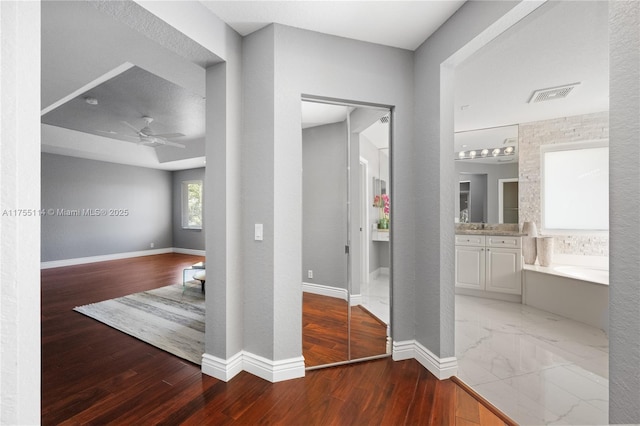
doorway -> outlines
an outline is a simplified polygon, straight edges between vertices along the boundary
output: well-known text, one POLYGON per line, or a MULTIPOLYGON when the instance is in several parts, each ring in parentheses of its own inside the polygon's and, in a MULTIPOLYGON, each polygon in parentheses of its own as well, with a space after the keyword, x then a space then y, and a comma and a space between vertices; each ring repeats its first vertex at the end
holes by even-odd
POLYGON ((519 191, 518 190, 518 178, 512 178, 508 179, 498 179, 498 192, 499 214, 499 224, 508 223, 519 223, 518 206, 519 191))

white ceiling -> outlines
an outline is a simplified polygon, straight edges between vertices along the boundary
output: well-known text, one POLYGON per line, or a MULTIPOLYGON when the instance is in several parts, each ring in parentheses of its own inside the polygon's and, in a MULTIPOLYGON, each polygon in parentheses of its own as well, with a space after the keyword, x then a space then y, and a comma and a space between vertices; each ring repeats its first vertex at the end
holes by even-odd
POLYGON ((201 0, 202 3, 243 36, 251 33, 271 23, 276 23, 342 37, 406 49, 413 51, 434 32, 463 4, 465 0, 423 1, 221 1, 201 0))
POLYGON ((302 129, 328 124, 341 122, 345 120, 348 114, 353 108, 344 105, 340 105, 311 101, 301 101, 301 113, 302 129))

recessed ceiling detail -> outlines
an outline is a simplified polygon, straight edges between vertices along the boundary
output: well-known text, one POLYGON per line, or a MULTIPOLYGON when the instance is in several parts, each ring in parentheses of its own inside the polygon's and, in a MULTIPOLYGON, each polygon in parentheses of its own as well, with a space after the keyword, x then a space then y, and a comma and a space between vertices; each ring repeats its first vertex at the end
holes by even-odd
POLYGON ((579 82, 562 86, 544 89, 535 90, 529 100, 529 103, 534 103, 546 101, 566 98, 572 91, 576 87, 580 84, 579 82))
POLYGON ((183 148, 192 141, 205 138, 205 101, 202 97, 139 67, 134 66, 71 99, 42 116, 42 123, 90 134, 133 143, 146 143, 155 142, 152 146, 166 145, 183 148), (171 143, 167 138, 178 138, 179 143, 171 143))

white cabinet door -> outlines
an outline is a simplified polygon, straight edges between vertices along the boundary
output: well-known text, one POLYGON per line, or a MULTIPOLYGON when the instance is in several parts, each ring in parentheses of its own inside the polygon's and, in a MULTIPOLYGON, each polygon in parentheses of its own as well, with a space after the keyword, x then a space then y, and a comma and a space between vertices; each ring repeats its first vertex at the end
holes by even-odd
POLYGON ((520 249, 497 248, 486 248, 486 284, 485 289, 491 291, 514 294, 520 295, 522 293, 521 286, 521 253, 520 249))
POLYGON ((457 287, 481 290, 485 290, 485 250, 483 247, 461 246, 455 246, 455 286, 457 287))

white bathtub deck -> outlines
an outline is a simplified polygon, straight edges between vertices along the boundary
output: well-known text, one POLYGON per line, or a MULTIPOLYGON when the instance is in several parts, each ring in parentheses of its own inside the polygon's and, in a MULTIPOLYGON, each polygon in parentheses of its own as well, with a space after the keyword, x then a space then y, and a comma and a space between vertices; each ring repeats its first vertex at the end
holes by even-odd
POLYGON ((522 303, 552 313, 597 327, 603 330, 608 330, 609 306, 609 299, 608 272, 602 276, 596 275, 597 270, 580 267, 565 267, 556 265, 549 268, 528 265, 523 272, 522 303), (584 276, 577 274, 582 272, 584 276))

